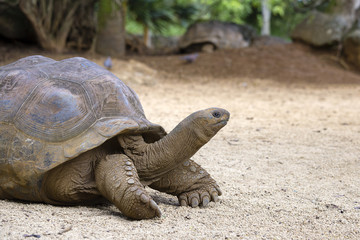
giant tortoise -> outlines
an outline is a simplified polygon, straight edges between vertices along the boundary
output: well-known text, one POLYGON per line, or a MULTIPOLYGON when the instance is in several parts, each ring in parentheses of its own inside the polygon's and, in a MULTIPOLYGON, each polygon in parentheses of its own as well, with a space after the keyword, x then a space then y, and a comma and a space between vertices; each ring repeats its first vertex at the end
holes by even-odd
POLYGON ((239 48, 246 47, 250 45, 253 38, 257 35, 255 30, 251 27, 247 25, 241 25, 229 22, 223 22, 214 20, 212 21, 207 21, 197 22, 189 26, 185 34, 180 38, 179 42, 179 46, 180 52, 196 52, 200 51, 207 52, 211 52, 216 49, 234 49, 239 48))
POLYGON ((0 68, 0 199, 15 199, 59 205, 92 204, 107 200, 113 203, 125 216, 135 219, 151 218, 162 215, 159 208, 146 191, 145 186, 177 196, 181 205, 198 206, 205 206, 211 201, 217 201, 221 192, 217 184, 208 173, 190 158, 226 124, 230 114, 225 110, 218 108, 211 108, 195 112, 184 119, 168 135, 162 127, 147 120, 136 93, 110 72, 88 60, 78 57, 57 61, 41 56, 30 56, 0 68))

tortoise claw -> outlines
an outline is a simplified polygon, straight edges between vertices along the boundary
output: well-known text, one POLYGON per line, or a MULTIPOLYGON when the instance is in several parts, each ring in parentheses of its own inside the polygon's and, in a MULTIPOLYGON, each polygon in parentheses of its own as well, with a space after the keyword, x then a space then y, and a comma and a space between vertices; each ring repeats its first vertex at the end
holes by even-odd
POLYGON ((212 193, 211 197, 212 195, 212 199, 214 202, 218 202, 219 201, 218 196, 218 194, 216 193, 212 193))
POLYGON ((195 196, 193 199, 192 197, 191 203, 191 207, 193 207, 193 208, 198 206, 199 205, 199 201, 195 196))
POLYGON ((181 206, 187 206, 187 201, 185 200, 181 200, 180 203, 181 206))
POLYGON ((155 202, 155 201, 151 199, 150 202, 150 207, 155 210, 155 214, 157 217, 161 217, 161 212, 158 206, 155 202))
POLYGON ((217 202, 219 201, 219 195, 222 195, 222 193, 218 186, 209 186, 207 187, 183 193, 178 196, 179 202, 181 206, 189 206, 194 207, 201 206, 206 207, 209 203, 210 201, 217 202))
POLYGON ((210 201, 209 197, 208 196, 206 196, 204 197, 203 198, 202 204, 205 208, 207 206, 210 201))

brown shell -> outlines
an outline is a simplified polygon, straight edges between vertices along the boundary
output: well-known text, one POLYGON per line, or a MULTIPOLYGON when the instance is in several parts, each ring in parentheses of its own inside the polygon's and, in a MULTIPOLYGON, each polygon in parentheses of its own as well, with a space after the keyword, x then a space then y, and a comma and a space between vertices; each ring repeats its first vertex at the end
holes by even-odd
POLYGON ((197 22, 193 24, 188 28, 186 32, 179 41, 179 45, 180 49, 185 49, 197 44, 212 43, 216 48, 223 49, 231 49, 236 48, 247 47, 249 44, 253 35, 256 35, 255 31, 249 27, 245 25, 240 25, 233 23, 217 21, 211 21, 197 22))
POLYGON ((19 60, 13 63, 0 68, 0 191, 10 192, 18 198, 30 200, 38 198, 29 189, 40 188, 43 174, 56 166, 100 145, 110 138, 122 133, 135 132, 150 132, 158 139, 166 134, 162 127, 148 121, 145 116, 140 102, 136 94, 118 78, 110 72, 90 61, 79 57, 57 61, 41 56, 31 56, 19 60))

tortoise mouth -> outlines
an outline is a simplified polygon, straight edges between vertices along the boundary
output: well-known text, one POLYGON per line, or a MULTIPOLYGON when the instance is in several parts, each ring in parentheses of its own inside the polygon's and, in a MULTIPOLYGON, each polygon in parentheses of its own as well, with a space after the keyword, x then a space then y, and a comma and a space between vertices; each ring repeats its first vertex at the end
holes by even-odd
POLYGON ((220 121, 217 123, 213 125, 216 127, 220 127, 221 126, 222 127, 226 125, 228 121, 228 119, 225 119, 220 121))

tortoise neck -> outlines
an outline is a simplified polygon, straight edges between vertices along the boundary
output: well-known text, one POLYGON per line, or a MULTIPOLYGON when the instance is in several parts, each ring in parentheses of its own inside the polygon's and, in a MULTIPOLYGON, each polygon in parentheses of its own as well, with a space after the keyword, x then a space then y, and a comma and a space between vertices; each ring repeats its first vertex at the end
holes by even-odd
POLYGON ((152 167, 146 169, 145 173, 142 178, 152 178, 157 175, 161 175, 168 171, 173 169, 180 164, 184 162, 194 155, 205 143, 198 138, 195 132, 190 126, 185 126, 181 123, 171 131, 168 135, 156 142, 147 145, 145 150, 146 154, 147 161, 152 167), (150 172, 149 169, 154 169, 150 172))
POLYGON ((200 139, 192 124, 193 123, 184 120, 177 125, 170 133, 158 141, 148 144, 146 144, 141 136, 130 136, 120 139, 119 140, 121 145, 124 149, 125 154, 132 158, 133 160, 139 175, 142 181, 151 181, 171 170, 191 157, 207 142, 201 136, 200 139))

